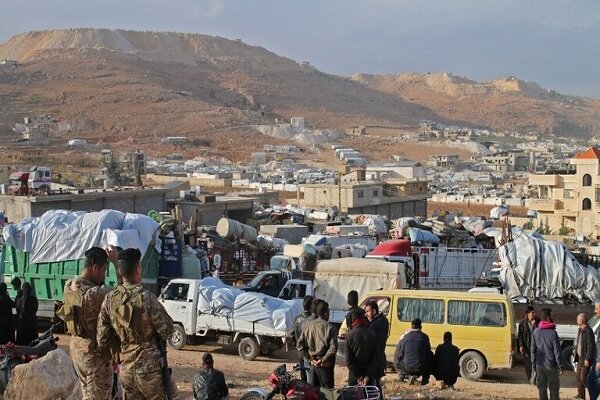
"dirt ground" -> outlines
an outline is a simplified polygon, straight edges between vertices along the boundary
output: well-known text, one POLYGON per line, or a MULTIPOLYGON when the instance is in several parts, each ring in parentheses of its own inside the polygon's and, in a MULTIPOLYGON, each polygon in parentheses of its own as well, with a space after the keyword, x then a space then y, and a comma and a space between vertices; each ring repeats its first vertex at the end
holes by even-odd
MULTIPOLYGON (((182 350, 168 350, 169 363, 173 370, 178 391, 176 399, 181 400, 193 399, 191 387, 193 376, 200 367, 202 354, 208 351, 212 352, 215 360, 215 367, 223 371, 229 386, 231 399, 239 399, 250 387, 260 387, 267 388, 267 378, 274 368, 284 363, 289 367, 294 363, 293 354, 279 351, 268 357, 261 356, 251 362, 242 360, 237 353, 237 347, 233 346, 224 347, 209 345, 188 345, 182 350)), ((450 399, 454 400, 473 399, 537 399, 537 388, 525 382, 525 374, 521 364, 510 370, 499 370, 491 371, 479 382, 472 382, 459 378, 454 390, 446 389, 442 390, 435 387, 435 380, 433 376, 428 386, 410 386, 405 383, 399 383, 396 375, 391 371, 385 378, 384 389, 385 399, 450 399)), ((561 377, 560 398, 573 398, 576 394, 576 385, 574 373, 567 370, 561 377)), ((347 377, 347 368, 337 365, 336 370, 336 386, 339 387, 345 384, 347 377)), ((69 336, 60 335, 59 345, 68 352, 69 336)))

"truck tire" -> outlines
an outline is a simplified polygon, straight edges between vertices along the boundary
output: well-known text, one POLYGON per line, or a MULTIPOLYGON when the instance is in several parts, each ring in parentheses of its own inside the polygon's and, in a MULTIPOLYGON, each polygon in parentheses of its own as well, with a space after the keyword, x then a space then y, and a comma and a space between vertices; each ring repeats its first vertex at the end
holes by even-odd
POLYGON ((260 394, 256 392, 248 392, 242 396, 240 400, 264 400, 264 397, 260 394))
POLYGON ((249 361, 256 359, 260 352, 260 347, 258 343, 255 338, 249 337, 245 337, 240 340, 238 347, 238 352, 241 357, 246 360, 249 361))
POLYGON ((168 342, 170 347, 176 350, 182 349, 187 343, 187 336, 184 329, 182 325, 176 324, 174 326, 174 331, 171 337, 168 342))
POLYGON ((483 357, 478 353, 474 351, 466 351, 460 358, 459 364, 460 366, 460 375, 464 378, 469 380, 476 381, 482 377, 484 372, 486 368, 486 363, 483 357))
POLYGON ((562 360, 562 369, 566 371, 570 371, 573 370, 573 365, 571 362, 573 355, 573 346, 569 345, 568 345, 561 350, 562 360))

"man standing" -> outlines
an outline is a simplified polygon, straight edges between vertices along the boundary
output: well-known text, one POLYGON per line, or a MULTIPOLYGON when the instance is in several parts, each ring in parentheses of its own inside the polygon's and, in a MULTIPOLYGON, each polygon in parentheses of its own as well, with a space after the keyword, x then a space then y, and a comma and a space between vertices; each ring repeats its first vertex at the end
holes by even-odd
POLYGON ((329 306, 327 302, 323 301, 319 301, 316 309, 317 319, 305 322, 297 344, 297 349, 302 353, 303 357, 309 360, 320 386, 325 388, 334 389, 334 371, 335 361, 338 344, 335 330, 329 323, 329 306))
POLYGON ((352 328, 346 336, 347 353, 346 358, 346 362, 348 369, 348 386, 354 386, 359 385, 374 384, 376 374, 375 369, 377 360, 375 350, 375 336, 372 330, 368 329, 368 321, 363 310, 359 308, 352 311, 352 328))
POLYGON ((21 279, 18 277, 16 277, 11 280, 11 284, 13 288, 13 290, 17 292, 16 293, 14 301, 16 303, 22 296, 23 295, 21 287, 22 285, 21 279))
POLYGON ((536 317, 534 309, 531 305, 526 308, 526 315, 524 319, 519 322, 518 331, 517 343, 520 353, 524 359, 525 370, 528 382, 531 382, 532 368, 530 353, 531 336, 534 329, 538 327, 539 322, 539 318, 536 317))
POLYGON ((80 381, 84 400, 107 399, 111 397, 113 378, 113 368, 112 359, 109 349, 100 350, 96 341, 98 318, 103 301, 112 288, 104 285, 108 260, 106 251, 98 247, 91 247, 85 254, 85 267, 81 274, 67 281, 64 287, 64 303, 58 311, 58 316, 65 321, 67 332, 70 336, 70 352, 76 372, 80 381))
POLYGON ((349 310, 345 317, 346 325, 348 331, 352 329, 351 328, 352 323, 351 316, 352 312, 356 309, 359 309, 358 304, 358 292, 354 290, 351 291, 347 293, 347 303, 349 307, 349 310))
POLYGON ((409 384, 414 384, 418 376, 422 376, 421 385, 426 385, 429 383, 431 358, 432 358, 430 341, 428 335, 422 332, 422 324, 420 319, 414 319, 411 323, 411 328, 402 339, 397 346, 394 358, 394 365, 397 371, 401 371, 410 376, 409 384))
MULTIPOLYGON (((303 298, 303 313, 297 316, 294 321, 294 332, 296 341, 298 341, 302 331, 302 327, 305 322, 315 319, 311 312, 311 308, 313 301, 313 296, 308 295, 303 298)), ((299 358, 298 363, 305 367, 309 366, 308 360, 303 357, 302 353, 298 353, 299 358)), ((305 369, 301 369, 301 379, 304 381, 308 381, 308 383, 312 384, 312 375, 309 382, 308 376, 305 369)))
POLYGON ((434 357, 434 368, 433 366, 436 381, 441 381, 446 386, 452 388, 456 382, 460 372, 459 362, 460 356, 458 347, 452 344, 452 333, 448 331, 444 333, 443 340, 443 344, 437 346, 434 357))
MULTIPOLYGON (((599 395, 598 390, 596 383, 597 380, 600 375, 600 327, 596 332, 595 342, 596 350, 596 359, 595 368, 591 368, 591 369, 588 375, 588 389, 589 395, 591 400, 597 400, 599 395)), ((600 316, 600 301, 596 301, 594 311, 596 316, 600 316)))
POLYGON ((164 400, 171 384, 163 379, 163 368, 166 364, 166 355, 164 351, 164 342, 169 339, 173 332, 173 322, 155 295, 143 288, 140 283, 142 278, 140 261, 141 255, 139 250, 130 248, 119 253, 117 263, 124 282, 107 295, 103 303, 98 323, 98 331, 97 338, 99 347, 104 350, 115 340, 120 340, 121 372, 120 376, 125 398, 153 400, 164 400))
POLYGON ((585 314, 581 313, 577 317, 578 332, 577 336, 576 345, 574 350, 575 362, 578 363, 576 371, 577 387, 578 393, 576 398, 585 399, 585 390, 588 385, 588 376, 590 369, 594 364, 596 348, 594 335, 592 330, 587 323, 587 318, 585 314))
POLYGON ((389 332, 389 321, 383 313, 379 312, 379 308, 378 303, 374 300, 370 300, 364 309, 369 320, 369 329, 372 330, 375 336, 375 356, 377 360, 373 378, 377 381, 372 383, 380 388, 381 392, 381 379, 385 374, 387 363, 385 351, 389 332))
POLYGON ((555 330, 556 326, 553 322, 551 310, 548 308, 542 309, 542 317, 538 328, 533 331, 531 342, 531 361, 533 370, 536 374, 536 381, 540 400, 548 400, 548 389, 550 392, 550 400, 559 400, 560 381, 558 376, 562 374, 562 364, 560 344, 559 338, 555 330))
POLYGON ((194 399, 201 400, 219 400, 226 399, 229 394, 227 385, 225 381, 224 374, 220 371, 214 368, 214 361, 211 353, 204 353, 202 360, 202 369, 194 376, 193 383, 193 389, 194 399))

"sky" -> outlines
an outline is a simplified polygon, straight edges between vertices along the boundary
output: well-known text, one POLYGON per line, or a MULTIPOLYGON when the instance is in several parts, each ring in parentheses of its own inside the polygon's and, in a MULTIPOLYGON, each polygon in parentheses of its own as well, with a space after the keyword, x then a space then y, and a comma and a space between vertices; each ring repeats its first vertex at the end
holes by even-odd
POLYGON ((13 35, 31 30, 86 27, 199 33, 243 40, 246 44, 257 45, 297 61, 307 61, 324 72, 342 75, 366 73, 448 72, 479 81, 511 76, 539 83, 543 87, 567 94, 587 96, 600 99, 600 1, 578 0, 248 0, 0 0, 0 43, 13 35))

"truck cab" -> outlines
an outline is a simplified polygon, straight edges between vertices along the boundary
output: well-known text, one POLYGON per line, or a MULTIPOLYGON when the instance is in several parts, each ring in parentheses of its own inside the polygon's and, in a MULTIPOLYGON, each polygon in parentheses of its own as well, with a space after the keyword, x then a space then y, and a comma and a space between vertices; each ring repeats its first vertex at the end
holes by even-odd
POLYGON ((51 189, 52 180, 51 175, 51 171, 49 167, 34 167, 30 169, 28 181, 28 186, 30 190, 39 190, 45 192, 49 192, 51 189))
POLYGON ((292 272, 285 270, 271 270, 269 271, 262 271, 255 276, 247 285, 241 286, 238 289, 249 292, 259 292, 271 296, 276 297, 279 295, 287 281, 292 278, 292 272))

